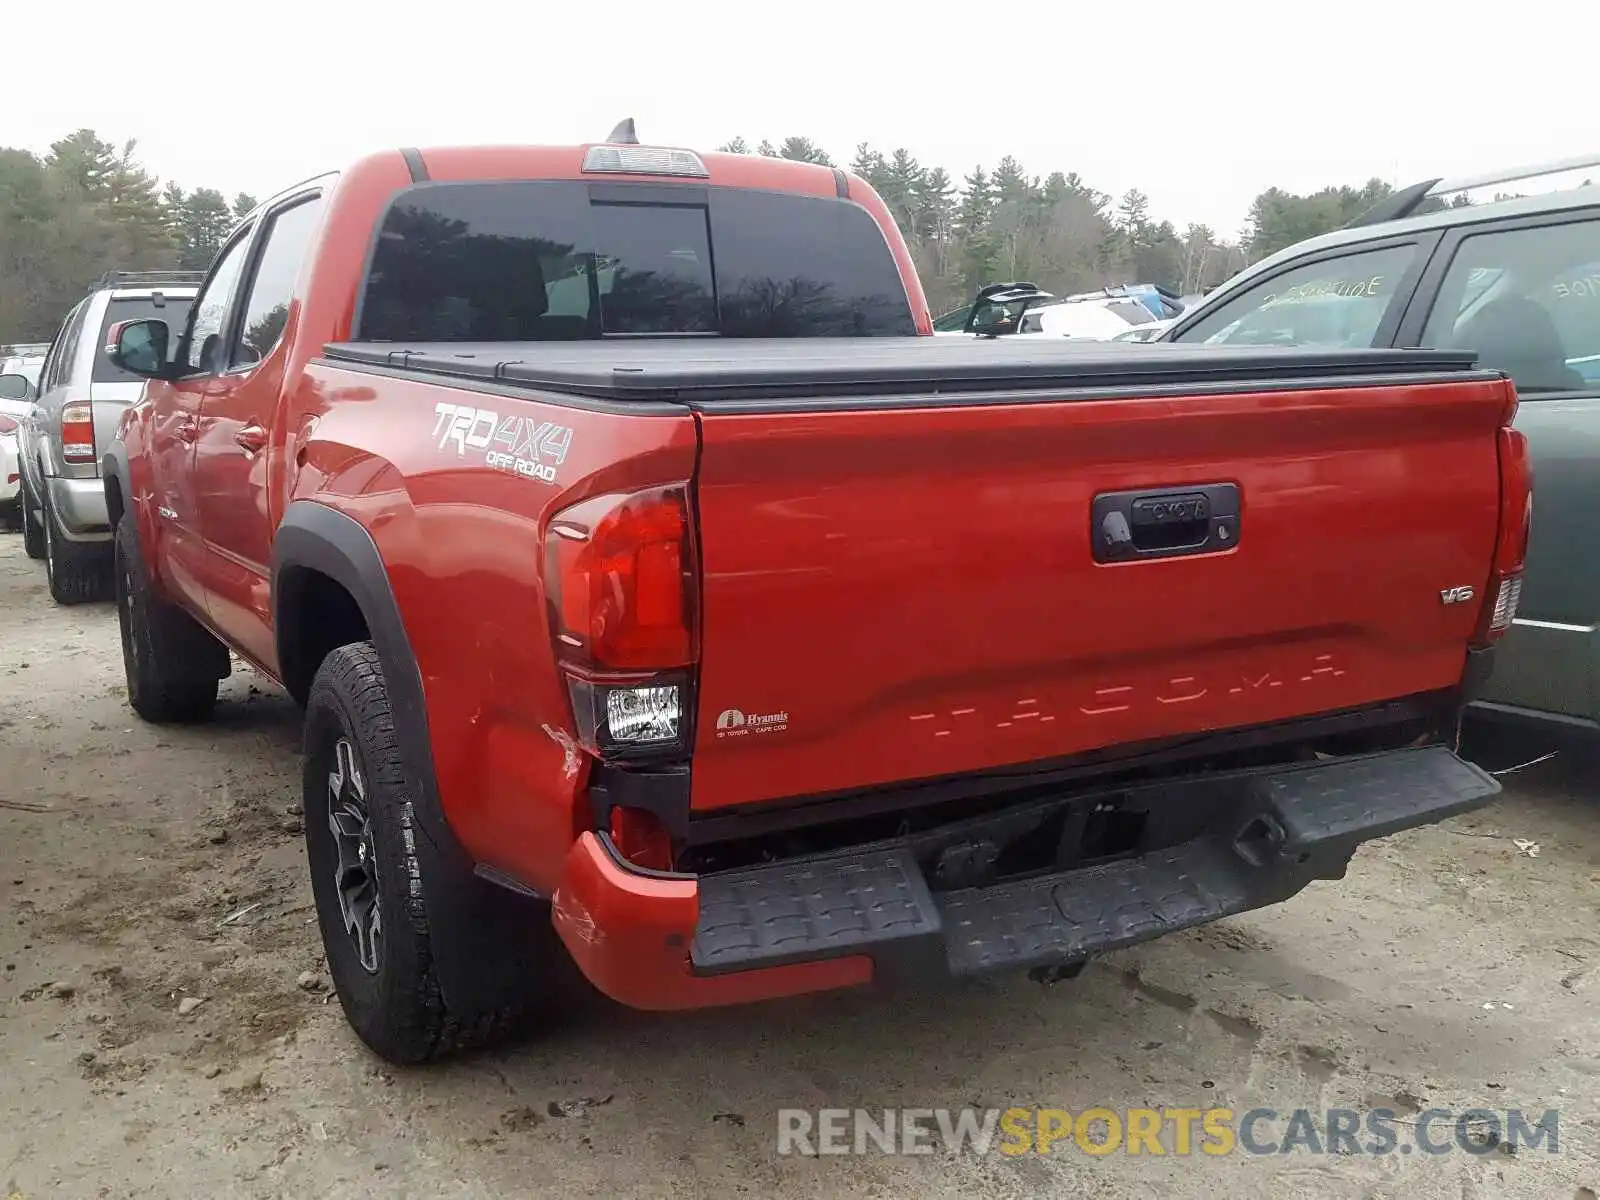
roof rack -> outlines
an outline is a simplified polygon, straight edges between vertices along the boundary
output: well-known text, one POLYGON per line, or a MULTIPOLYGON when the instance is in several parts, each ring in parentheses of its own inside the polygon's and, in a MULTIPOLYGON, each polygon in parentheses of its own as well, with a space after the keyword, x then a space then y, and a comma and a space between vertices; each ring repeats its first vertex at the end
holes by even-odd
POLYGON ((1399 219, 1415 214, 1427 200, 1445 195, 1518 182, 1529 179, 1587 169, 1600 169, 1600 156, 1589 154, 1452 179, 1436 178, 1411 185, 1390 195, 1347 224, 1345 228, 1357 228, 1399 219))
POLYGON ((204 281, 204 272, 188 270, 113 270, 105 272, 92 286, 91 290, 113 287, 134 286, 197 286, 204 281))

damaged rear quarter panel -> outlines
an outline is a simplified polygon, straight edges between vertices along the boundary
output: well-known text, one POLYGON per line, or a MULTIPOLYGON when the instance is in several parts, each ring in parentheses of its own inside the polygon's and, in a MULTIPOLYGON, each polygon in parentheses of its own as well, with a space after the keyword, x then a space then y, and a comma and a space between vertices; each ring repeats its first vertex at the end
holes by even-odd
POLYGON ((693 478, 697 434, 692 416, 631 414, 624 406, 577 408, 536 393, 483 392, 316 362, 304 377, 288 454, 296 465, 288 497, 326 503, 362 523, 379 547, 422 679, 439 794, 446 816, 468 853, 549 895, 557 883, 568 848, 588 818, 579 800, 587 772, 574 768, 570 706, 555 667, 542 576, 542 534, 553 514, 587 497, 693 478))

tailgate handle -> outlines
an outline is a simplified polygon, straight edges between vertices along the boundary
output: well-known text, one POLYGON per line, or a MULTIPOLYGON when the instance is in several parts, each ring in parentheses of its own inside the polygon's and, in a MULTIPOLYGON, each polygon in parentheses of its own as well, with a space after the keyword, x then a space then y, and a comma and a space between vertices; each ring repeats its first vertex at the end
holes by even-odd
POLYGON ((1169 557, 1228 550, 1238 543, 1240 519, 1240 499, 1237 486, 1229 482, 1156 490, 1140 490, 1098 494, 1092 502, 1091 537, 1094 561, 1105 563, 1169 557))

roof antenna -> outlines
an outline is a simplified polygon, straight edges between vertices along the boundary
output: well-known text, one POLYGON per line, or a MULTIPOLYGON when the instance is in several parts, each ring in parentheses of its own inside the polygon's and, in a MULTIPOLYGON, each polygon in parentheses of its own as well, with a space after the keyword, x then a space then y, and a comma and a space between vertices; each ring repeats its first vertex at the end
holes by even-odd
POLYGON ((634 125, 634 121, 631 117, 625 119, 616 125, 607 139, 607 144, 616 144, 635 145, 639 144, 634 125))

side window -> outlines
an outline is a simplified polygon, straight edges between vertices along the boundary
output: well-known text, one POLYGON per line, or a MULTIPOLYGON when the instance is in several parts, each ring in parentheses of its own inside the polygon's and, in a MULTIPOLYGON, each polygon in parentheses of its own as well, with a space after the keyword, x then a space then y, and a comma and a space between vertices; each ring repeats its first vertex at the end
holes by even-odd
POLYGON ((76 306, 65 318, 52 343, 42 370, 39 388, 41 394, 60 385, 63 373, 63 365, 67 360, 65 352, 79 310, 76 306))
POLYGON ((50 347, 42 372, 39 388, 40 394, 57 386, 59 382, 64 359, 63 352, 77 311, 76 307, 65 318, 50 347))
POLYGON ((54 379, 59 358, 59 352, 65 327, 65 322, 61 330, 57 333, 46 353, 45 360, 41 367, 39 382, 37 389, 40 395, 54 386, 54 379))
POLYGON ((1402 245, 1314 262, 1278 273, 1228 299, 1176 338, 1178 342, 1238 345, 1258 345, 1368 347, 1395 296, 1396 288, 1417 254, 1416 245, 1402 245))
POLYGON ((73 369, 76 362, 89 302, 84 300, 75 308, 64 327, 60 337, 54 367, 55 379, 52 386, 66 385, 71 381, 73 369))
POLYGON ((188 343, 183 349, 184 360, 191 373, 219 371, 223 365, 221 336, 242 271, 251 238, 247 231, 239 235, 224 251, 215 271, 196 300, 188 343))
POLYGON ((1507 372, 1523 395, 1592 389, 1600 385, 1600 220, 1591 219, 1478 234, 1463 239, 1449 265, 1421 338, 1423 345, 1477 350, 1481 366, 1507 372))
POLYGON ((273 350, 283 334, 289 307, 302 263, 317 227, 323 204, 321 197, 313 197, 275 213, 267 230, 265 246, 260 255, 245 301, 238 342, 229 358, 232 366, 257 363, 273 350))

